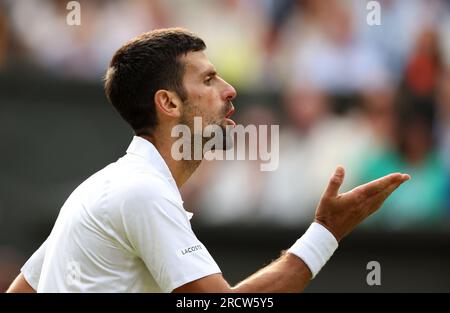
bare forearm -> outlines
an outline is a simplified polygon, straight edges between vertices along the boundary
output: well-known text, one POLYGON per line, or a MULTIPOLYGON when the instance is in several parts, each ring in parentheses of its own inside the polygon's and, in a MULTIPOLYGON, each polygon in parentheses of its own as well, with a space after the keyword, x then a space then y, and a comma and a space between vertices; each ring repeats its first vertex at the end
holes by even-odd
POLYGON ((356 227, 363 220, 378 209, 392 192, 404 182, 410 179, 409 175, 397 173, 388 175, 379 179, 360 186, 348 192, 339 194, 339 189, 344 179, 344 171, 343 167, 338 167, 332 177, 319 203, 315 216, 315 221, 301 238, 291 247, 287 253, 266 267, 260 270, 234 287, 231 288, 220 273, 210 275, 176 288, 173 292, 301 292, 325 264, 334 252, 339 241, 356 227))
POLYGON ((286 253, 275 261, 249 277, 231 289, 234 292, 282 292, 302 292, 304 289, 310 281, 312 276, 310 270, 302 260, 293 254, 286 253))

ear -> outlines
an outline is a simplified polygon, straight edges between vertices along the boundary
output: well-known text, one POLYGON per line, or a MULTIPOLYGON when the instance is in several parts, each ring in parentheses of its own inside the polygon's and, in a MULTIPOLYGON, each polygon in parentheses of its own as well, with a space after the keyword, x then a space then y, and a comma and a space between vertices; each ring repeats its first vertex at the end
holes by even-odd
POLYGON ((181 115, 181 110, 182 102, 178 95, 174 92, 162 89, 156 92, 154 98, 155 105, 156 111, 165 116, 173 118, 179 118, 181 115))

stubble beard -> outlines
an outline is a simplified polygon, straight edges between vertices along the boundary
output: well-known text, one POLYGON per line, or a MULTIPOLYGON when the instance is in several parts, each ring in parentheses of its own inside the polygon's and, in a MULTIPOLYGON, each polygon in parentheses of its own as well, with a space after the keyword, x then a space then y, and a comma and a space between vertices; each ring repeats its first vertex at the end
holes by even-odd
POLYGON ((233 146, 233 138, 230 133, 231 127, 227 127, 224 121, 224 117, 228 111, 228 107, 224 105, 223 116, 216 119, 205 117, 207 114, 200 110, 188 100, 183 102, 183 111, 180 120, 180 124, 188 126, 191 132, 191 151, 195 151, 195 142, 201 143, 202 158, 204 157, 203 152, 203 148, 207 141, 211 139, 211 137, 204 137, 203 134, 204 127, 211 126, 215 129, 216 127, 220 128, 222 135, 222 145, 214 146, 211 151, 220 150, 230 150, 233 146), (202 117, 202 129, 201 133, 195 133, 194 121, 194 117, 202 117))

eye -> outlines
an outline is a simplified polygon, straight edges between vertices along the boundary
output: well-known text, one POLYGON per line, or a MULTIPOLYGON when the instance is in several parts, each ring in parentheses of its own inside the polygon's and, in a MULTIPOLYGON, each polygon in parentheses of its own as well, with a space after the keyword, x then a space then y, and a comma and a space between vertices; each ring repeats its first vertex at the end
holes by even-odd
POLYGON ((205 80, 205 84, 208 85, 210 85, 212 80, 212 76, 208 76, 205 80))

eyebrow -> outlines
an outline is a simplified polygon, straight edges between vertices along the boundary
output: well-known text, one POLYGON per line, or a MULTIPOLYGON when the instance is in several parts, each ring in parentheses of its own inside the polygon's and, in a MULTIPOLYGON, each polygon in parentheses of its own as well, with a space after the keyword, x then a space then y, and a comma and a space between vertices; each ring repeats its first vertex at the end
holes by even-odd
POLYGON ((204 71, 201 74, 202 77, 210 76, 214 76, 217 75, 217 71, 213 69, 208 69, 204 71))

